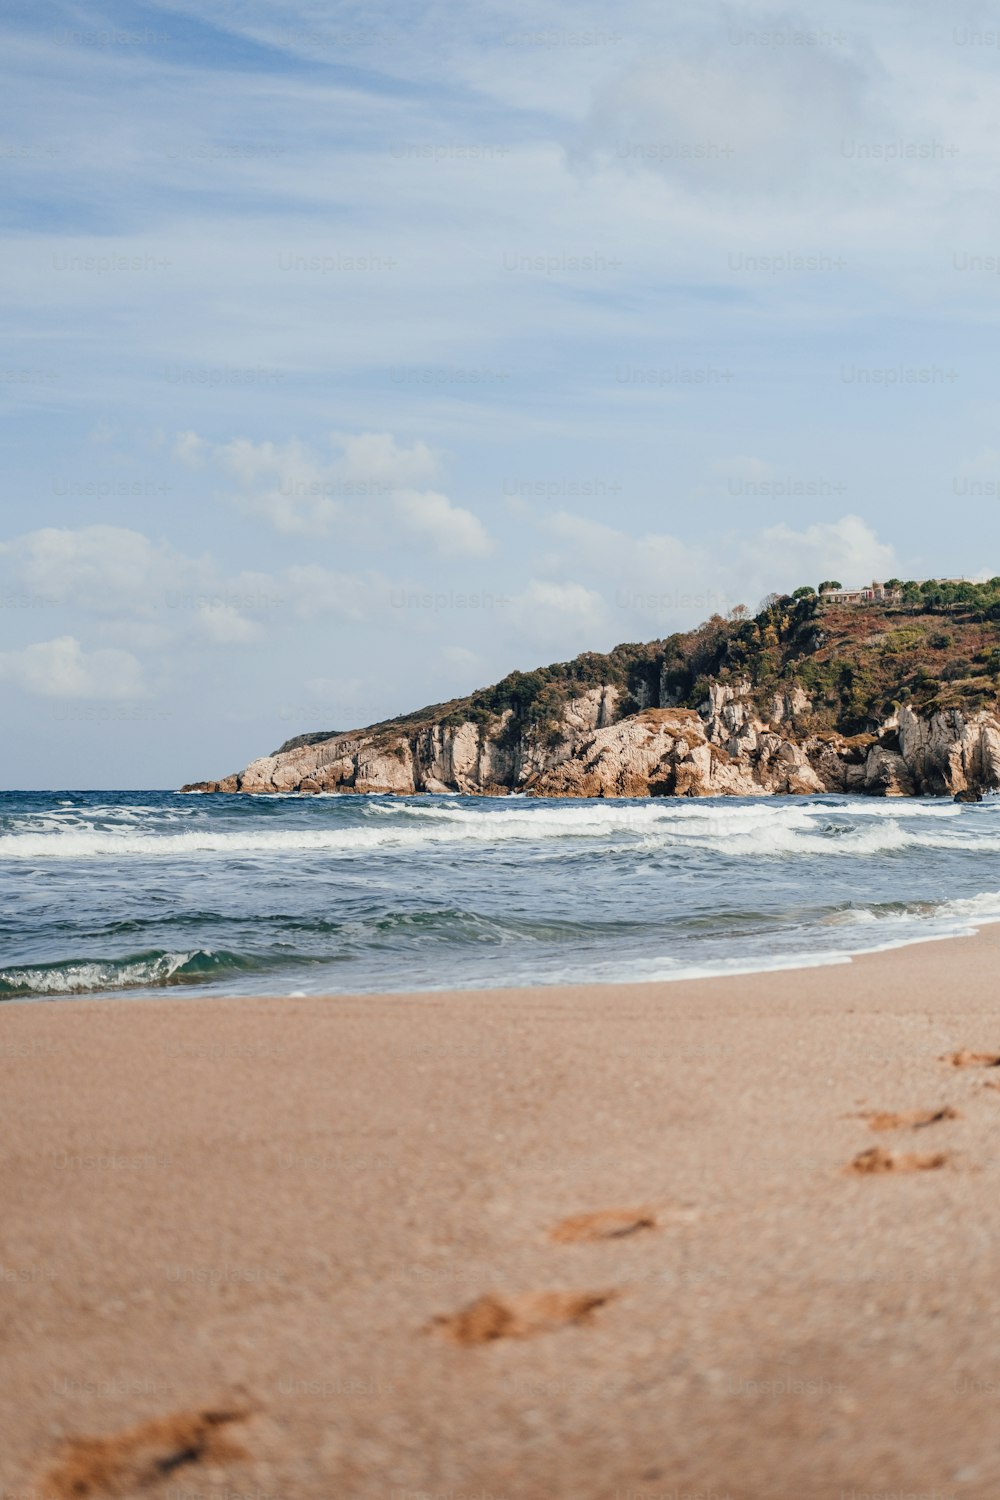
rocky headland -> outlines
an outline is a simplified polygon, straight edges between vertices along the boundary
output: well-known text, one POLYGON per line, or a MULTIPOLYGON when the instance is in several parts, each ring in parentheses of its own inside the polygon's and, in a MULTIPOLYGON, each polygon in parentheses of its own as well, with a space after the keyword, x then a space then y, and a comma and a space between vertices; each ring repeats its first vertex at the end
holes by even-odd
POLYGON ((910 597, 907 602, 860 607, 825 604, 811 591, 767 600, 755 617, 738 610, 682 635, 521 673, 467 697, 351 732, 304 734, 221 780, 189 784, 184 791, 261 794, 299 792, 526 794, 550 797, 744 796, 846 792, 883 796, 935 795, 974 799, 1000 785, 1000 584, 963 586, 966 598, 910 597))

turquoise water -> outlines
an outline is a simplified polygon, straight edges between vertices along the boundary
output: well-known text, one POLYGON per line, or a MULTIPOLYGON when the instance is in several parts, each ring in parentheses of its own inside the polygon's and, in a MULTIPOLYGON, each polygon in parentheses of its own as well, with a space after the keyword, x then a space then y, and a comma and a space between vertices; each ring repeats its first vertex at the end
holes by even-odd
POLYGON ((947 801, 846 798, 585 801, 444 797, 234 797, 134 791, 0 794, 0 999, 157 992, 168 986, 206 993, 340 993, 610 980, 651 980, 830 961, 849 953, 958 932, 1000 917, 1000 798, 964 807, 947 801))

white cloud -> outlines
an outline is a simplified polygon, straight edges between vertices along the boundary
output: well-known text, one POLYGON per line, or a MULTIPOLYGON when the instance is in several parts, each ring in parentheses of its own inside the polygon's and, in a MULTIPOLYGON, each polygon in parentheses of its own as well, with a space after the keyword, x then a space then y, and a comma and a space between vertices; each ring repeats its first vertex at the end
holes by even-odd
POLYGON ((6 545, 6 552, 14 558, 23 582, 35 591, 102 615, 126 611, 147 615, 162 607, 168 591, 181 583, 208 582, 207 565, 183 556, 167 543, 154 543, 147 535, 128 528, 100 524, 73 529, 48 527, 25 534, 6 545))
POLYGON ((331 435, 329 455, 324 457, 295 437, 284 443, 250 441, 244 437, 215 445, 191 432, 179 435, 174 447, 175 456, 188 463, 210 460, 239 486, 233 500, 247 514, 257 516, 285 535, 326 536, 333 531, 358 543, 382 546, 392 540, 394 519, 412 536, 426 542, 439 557, 484 556, 492 549, 492 542, 481 520, 440 492, 415 488, 438 472, 441 458, 421 441, 406 447, 385 431, 331 435))
POLYGON ((455 505, 443 494, 431 491, 400 490, 393 494, 393 508, 405 527, 414 534, 430 541, 438 554, 445 557, 468 556, 485 556, 492 550, 493 544, 484 526, 471 512, 455 505))
POLYGON ((609 618, 605 602, 600 593, 579 583, 533 579, 521 593, 512 597, 509 602, 509 616, 517 631, 538 649, 553 654, 567 653, 576 654, 604 636, 609 618))
POLYGON ((393 487, 415 486, 426 482, 437 474, 440 468, 440 458, 423 442, 416 442, 409 447, 399 445, 390 433, 369 432, 354 435, 344 434, 334 436, 342 448, 344 477, 362 482, 373 481, 393 487))
POLYGON ((331 466, 322 463, 296 438, 282 444, 236 439, 214 446, 201 439, 204 452, 212 457, 225 473, 235 479, 241 488, 235 502, 247 513, 258 516, 284 534, 325 535, 344 514, 344 505, 335 497, 341 491, 331 466))
MULTIPOLYGON (((818 522, 799 530, 783 523, 752 533, 731 532, 691 544, 667 533, 636 535, 563 511, 543 519, 542 530, 558 539, 559 550, 543 559, 549 572, 586 570, 589 584, 616 606, 619 638, 648 639, 660 630, 684 628, 713 613, 724 613, 739 602, 754 608, 765 594, 836 576, 849 584, 892 575, 899 565, 895 553, 862 518, 850 514, 830 523, 818 522)), ((601 623, 594 612, 589 623, 595 631, 601 623)), ((589 644, 582 634, 580 650, 589 644)))
POLYGON ((155 541, 141 532, 118 526, 96 525, 74 529, 46 528, 16 538, 2 549, 13 560, 23 585, 71 611, 83 611, 97 619, 105 636, 122 635, 130 645, 163 646, 184 635, 223 644, 241 644, 256 638, 256 627, 239 611, 243 599, 257 603, 275 593, 274 581, 265 575, 244 574, 226 577, 210 557, 191 557, 164 541, 155 541))
POLYGON ((769 576, 777 587, 790 588, 796 586, 792 581, 815 584, 825 578, 837 577, 849 586, 893 575, 898 564, 894 548, 882 542, 863 519, 855 515, 848 515, 833 523, 817 522, 798 532, 784 523, 765 529, 759 536, 738 539, 728 565, 742 568, 761 585, 769 576))
POLYGON ((189 467, 196 468, 201 467, 205 459, 205 451, 207 446, 204 439, 191 430, 177 435, 172 448, 172 452, 175 459, 189 467))
POLYGON ((140 664, 130 652, 117 649, 100 649, 88 652, 83 649, 78 639, 72 636, 63 636, 46 642, 35 643, 17 650, 0 653, 0 679, 8 681, 36 696, 60 698, 125 699, 143 696, 145 691, 140 664))
POLYGON ((127 528, 99 525, 74 530, 49 528, 26 534, 0 546, 0 554, 11 561, 22 585, 74 615, 82 613, 94 620, 104 637, 144 649, 167 649, 181 641, 226 646, 248 645, 260 638, 262 621, 277 625, 329 614, 359 621, 380 614, 388 606, 391 584, 382 575, 334 571, 317 565, 292 566, 270 573, 246 571, 228 574, 210 557, 194 558, 163 542, 127 528))
POLYGON ((608 580, 620 581, 637 571, 640 576, 657 578, 661 581, 683 577, 701 562, 698 552, 673 535, 649 533, 637 538, 611 526, 561 510, 547 518, 544 524, 545 530, 558 539, 561 553, 566 548, 573 557, 604 573, 608 580))
POLYGON ((225 645, 241 645, 250 643, 259 637, 261 628, 241 614, 233 605, 223 600, 209 599, 197 604, 197 621, 206 639, 214 644, 225 645))
MULTIPOLYGON (((317 564, 294 564, 276 570, 227 573, 211 556, 192 557, 166 543, 127 528, 102 525, 72 529, 45 528, 0 544, 0 556, 10 561, 20 583, 57 606, 95 618, 103 631, 120 627, 146 644, 165 644, 185 634, 222 644, 245 644, 257 639, 259 615, 276 622, 292 619, 311 620, 328 614, 358 621, 381 617, 389 607, 394 584, 383 572, 336 570, 317 564)), ((416 530, 444 523, 453 528, 468 548, 482 543, 474 518, 467 527, 464 513, 441 497, 432 497, 429 506, 415 505, 409 519, 416 530)))

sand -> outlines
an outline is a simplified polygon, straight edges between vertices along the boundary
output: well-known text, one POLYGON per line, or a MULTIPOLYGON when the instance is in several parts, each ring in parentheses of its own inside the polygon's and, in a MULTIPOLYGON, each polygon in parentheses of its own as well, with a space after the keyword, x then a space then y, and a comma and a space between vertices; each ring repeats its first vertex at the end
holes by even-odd
POLYGON ((11 1004, 0 1007, 0 1072, 5 1110, 0 1166, 0 1494, 26 1496, 430 1500, 590 1500, 759 1500, 1000 1495, 1000 927, 972 938, 927 944, 825 968, 687 983, 323 999, 171 999, 11 1004))

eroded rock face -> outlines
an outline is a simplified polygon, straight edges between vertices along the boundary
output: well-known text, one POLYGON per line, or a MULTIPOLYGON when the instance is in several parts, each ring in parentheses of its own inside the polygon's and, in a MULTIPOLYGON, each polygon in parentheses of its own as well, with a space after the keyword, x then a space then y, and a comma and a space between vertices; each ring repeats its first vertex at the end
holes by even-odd
POLYGON ((938 713, 927 719, 922 719, 905 706, 899 714, 899 735, 902 754, 921 790, 936 794, 955 794, 962 791, 991 789, 1000 785, 1000 725, 995 716, 983 711, 968 717, 959 710, 938 713))
POLYGON ((862 790, 871 794, 887 796, 911 796, 916 794, 916 786, 903 755, 880 745, 873 745, 866 760, 862 790))
POLYGON ((381 728, 338 736, 255 760, 244 771, 215 782, 199 782, 183 790, 253 793, 318 792, 445 793, 500 795, 513 791, 553 797, 750 796, 845 792, 889 796, 974 794, 1000 787, 1000 719, 985 710, 969 717, 956 710, 922 718, 906 706, 873 736, 797 735, 794 725, 813 710, 809 697, 799 686, 773 698, 767 722, 758 715, 747 682, 713 685, 701 712, 672 706, 646 707, 621 718, 619 692, 610 686, 592 688, 567 703, 557 723, 519 730, 508 711, 486 727, 474 722, 440 723, 409 731, 381 728))
POLYGON ((522 788, 543 796, 606 797, 643 797, 651 795, 676 795, 678 770, 682 768, 685 793, 690 784, 695 795, 710 781, 712 760, 702 723, 694 711, 678 709, 647 709, 622 721, 579 736, 571 754, 549 768, 530 775, 522 788))

